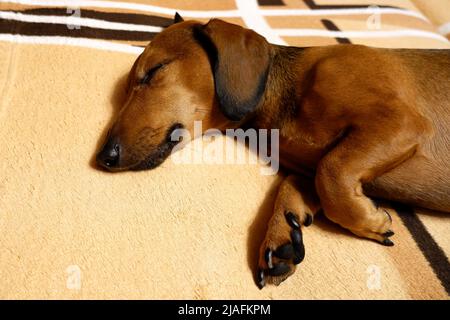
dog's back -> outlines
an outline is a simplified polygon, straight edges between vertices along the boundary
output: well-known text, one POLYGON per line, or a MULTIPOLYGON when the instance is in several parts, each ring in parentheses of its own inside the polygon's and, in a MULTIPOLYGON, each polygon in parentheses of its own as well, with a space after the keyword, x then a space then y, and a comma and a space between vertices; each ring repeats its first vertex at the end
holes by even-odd
MULTIPOLYGON (((393 51, 400 57, 411 76, 418 91, 416 97, 421 100, 416 102, 421 105, 423 111, 428 118, 433 122, 433 127, 440 133, 435 137, 439 142, 439 146, 430 146, 436 148, 435 152, 441 152, 440 156, 445 156, 450 160, 450 95, 450 50, 412 50, 405 49, 393 51)), ((445 162, 450 164, 450 161, 445 162)))

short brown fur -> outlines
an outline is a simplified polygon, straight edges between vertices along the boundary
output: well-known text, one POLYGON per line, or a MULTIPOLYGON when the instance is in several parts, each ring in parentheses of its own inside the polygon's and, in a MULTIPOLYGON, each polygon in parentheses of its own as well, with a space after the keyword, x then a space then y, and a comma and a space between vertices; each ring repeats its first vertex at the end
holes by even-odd
POLYGON ((268 278, 276 285, 293 273, 296 264, 300 262, 303 245, 296 237, 301 236, 300 224, 308 224, 321 208, 327 217, 359 236, 376 240, 386 245, 392 245, 391 218, 385 210, 376 206, 367 196, 399 201, 432 209, 450 212, 450 56, 449 50, 394 50, 352 45, 300 48, 272 45, 253 31, 218 20, 212 20, 206 26, 194 21, 176 23, 157 36, 138 59, 130 72, 127 101, 111 130, 104 150, 113 140, 120 144, 120 158, 113 168, 105 166, 103 157, 98 162, 111 171, 154 168, 168 156, 164 140, 171 126, 177 122, 192 132, 194 120, 203 120, 203 130, 215 127, 221 129, 247 125, 257 128, 280 129, 280 161, 292 173, 281 185, 267 233, 260 250, 258 281, 262 287, 268 278), (139 83, 149 69, 160 63, 166 63, 146 85, 139 83))

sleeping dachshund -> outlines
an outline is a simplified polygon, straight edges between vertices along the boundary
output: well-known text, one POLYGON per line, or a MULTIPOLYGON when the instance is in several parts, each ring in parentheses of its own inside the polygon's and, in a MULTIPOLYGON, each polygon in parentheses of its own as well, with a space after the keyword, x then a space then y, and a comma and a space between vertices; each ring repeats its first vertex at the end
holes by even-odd
POLYGON ((257 282, 261 288, 267 282, 278 284, 292 274, 304 257, 301 225, 311 225, 315 214, 322 210, 327 217, 358 236, 375 240, 386 246, 392 246, 391 216, 370 198, 378 198, 397 201, 435 210, 450 212, 450 50, 381 49, 357 45, 340 45, 304 48, 274 45, 254 31, 216 19, 204 24, 194 21, 185 21, 177 14, 172 25, 156 36, 137 59, 129 74, 126 101, 97 156, 97 164, 110 171, 154 169, 165 160, 177 143, 170 138, 173 131, 181 127, 192 132, 194 121, 202 121, 203 130, 247 127, 279 130, 279 146, 280 162, 291 174, 281 183, 265 238, 261 246, 257 282))

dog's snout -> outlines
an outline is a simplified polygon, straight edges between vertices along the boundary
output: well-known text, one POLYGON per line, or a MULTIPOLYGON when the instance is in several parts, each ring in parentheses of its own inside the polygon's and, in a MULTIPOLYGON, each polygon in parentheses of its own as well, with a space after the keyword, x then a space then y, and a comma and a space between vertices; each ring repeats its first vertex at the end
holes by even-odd
POLYGON ((100 152, 98 153, 97 158, 97 163, 101 166, 107 169, 113 169, 119 165, 120 155, 120 145, 116 139, 111 139, 110 137, 100 152))

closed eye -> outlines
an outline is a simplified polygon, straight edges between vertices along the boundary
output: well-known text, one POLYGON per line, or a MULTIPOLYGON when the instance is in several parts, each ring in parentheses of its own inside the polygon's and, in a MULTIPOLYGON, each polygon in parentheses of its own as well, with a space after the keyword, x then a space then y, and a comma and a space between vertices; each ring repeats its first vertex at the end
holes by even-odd
POLYGON ((160 68, 164 66, 166 64, 161 63, 159 64, 158 64, 149 70, 147 72, 143 78, 139 81, 139 84, 144 85, 149 83, 152 78, 160 68))

